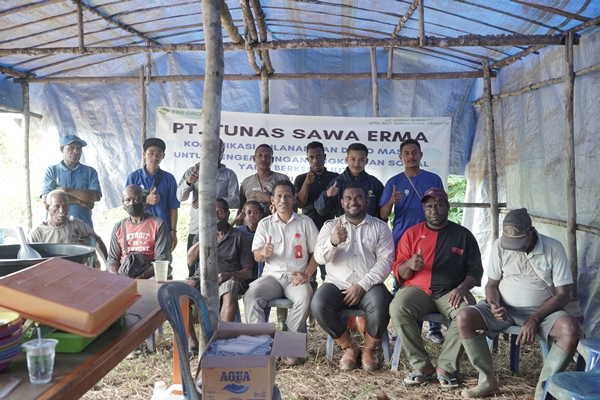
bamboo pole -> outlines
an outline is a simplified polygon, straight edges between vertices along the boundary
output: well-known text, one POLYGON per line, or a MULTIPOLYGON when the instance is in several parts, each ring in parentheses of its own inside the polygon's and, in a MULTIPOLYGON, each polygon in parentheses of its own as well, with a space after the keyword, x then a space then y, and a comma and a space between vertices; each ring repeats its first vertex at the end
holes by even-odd
MULTIPOLYGON (((87 83, 91 82, 114 83, 137 82, 138 78, 134 76, 127 76, 125 77, 57 77, 43 78, 45 77, 24 79, 20 78, 14 79, 14 82, 19 83, 26 81, 30 83, 87 83)), ((372 78, 372 73, 363 73, 338 74, 328 73, 307 73, 295 74, 275 73, 270 76, 270 80, 367 80, 372 78)), ((483 77, 481 71, 469 71, 467 72, 412 73, 396 73, 392 74, 391 80, 434 80, 457 79, 474 79, 483 77)), ((170 82, 181 82, 204 81, 205 75, 169 75, 167 76, 152 76, 150 81, 163 83, 170 82)), ((242 81, 258 80, 262 77, 255 75, 243 75, 229 74, 223 76, 223 80, 242 81)), ((377 79, 388 79, 387 73, 377 73, 377 79)), ((491 71, 491 76, 495 77, 497 72, 491 71)))
POLYGON ((78 38, 79 50, 80 54, 85 54, 84 35, 83 13, 82 10, 82 0, 78 0, 76 1, 77 9, 77 14, 78 34, 78 38))
MULTIPOLYGON (((488 208, 492 207, 490 203, 469 203, 453 202, 449 202, 450 206, 450 207, 457 208, 488 208)), ((506 203, 498 203, 499 210, 501 208, 506 208, 506 203)))
POLYGON ((491 78, 488 63, 483 60, 482 65, 484 88, 485 108, 488 151, 489 185, 490 207, 492 223, 491 228, 492 240, 494 241, 498 238, 499 232, 498 192, 497 187, 496 155, 494 125, 492 98, 491 78))
POLYGON ((4 66, 0 66, 0 73, 16 77, 23 78, 27 78, 33 76, 35 77, 35 75, 25 72, 21 71, 8 67, 4 66))
MULTIPOLYGON (((425 38, 422 46, 420 38, 412 38, 400 36, 395 38, 371 38, 361 39, 351 38, 333 39, 329 38, 280 40, 252 43, 248 45, 254 50, 277 50, 323 48, 360 48, 379 47, 438 47, 509 46, 535 46, 564 45, 564 35, 466 35, 452 38, 434 37, 430 36, 425 38)), ((206 51, 206 44, 185 44, 175 44, 142 46, 137 45, 110 47, 86 47, 86 54, 135 54, 147 52, 169 52, 206 51)), ((41 48, 0 48, 0 56, 14 55, 18 54, 31 55, 60 54, 78 54, 78 47, 51 47, 41 48)), ((223 43, 223 51, 235 51, 246 50, 246 43, 223 43)))
POLYGON ((262 109, 262 113, 266 114, 270 114, 270 105, 269 82, 269 76, 267 68, 263 59, 261 71, 261 93, 262 109))
MULTIPOLYGON (((529 214, 532 220, 535 221, 550 225, 562 227, 567 228, 567 222, 561 220, 533 215, 529 214)), ((582 224, 577 224, 576 227, 577 231, 588 233, 600 236, 600 228, 590 226, 582 224)), ((504 214, 508 213, 510 210, 506 209, 502 209, 500 212, 504 214)))
POLYGON ((424 0, 419 0, 418 8, 419 12, 419 46, 424 48, 425 44, 425 37, 424 16, 424 0))
POLYGON ((573 298, 577 299, 577 284, 578 272, 577 249, 576 224, 577 224, 576 187, 575 149, 574 132, 574 88, 575 78, 573 60, 573 33, 569 33, 565 51, 565 111, 566 133, 566 145, 567 177, 566 181, 567 197, 567 254, 574 281, 572 293, 573 298))
POLYGON ((152 61, 152 57, 151 53, 146 53, 146 70, 145 85, 148 86, 150 85, 151 81, 152 74, 151 71, 152 61))
MULTIPOLYGON (((0 105, 0 110, 8 111, 9 112, 13 113, 17 113, 21 114, 25 112, 23 111, 25 110, 16 108, 10 106, 2 105, 0 105)), ((30 116, 34 117, 38 119, 43 119, 43 116, 39 114, 35 113, 29 112, 30 116)))
MULTIPOLYGON (((389 79, 391 79, 393 74, 393 53, 394 53, 393 49, 390 50, 388 54, 387 74, 386 78, 389 79)), ((384 52, 385 50, 387 48, 384 48, 384 52)))
MULTIPOLYGON (((259 0, 250 0, 256 16, 256 23, 258 28, 259 38, 261 42, 267 42, 267 30, 266 17, 259 0)), ((270 74, 274 73, 274 71, 268 50, 263 50, 261 53, 261 57, 268 72, 270 74)))
MULTIPOLYGON (((527 85, 519 89, 512 91, 493 95, 493 100, 496 100, 510 97, 522 94, 531 91, 539 89, 543 87, 555 84, 565 82, 565 76, 561 76, 563 77, 559 77, 527 85)), ((598 63, 575 72, 575 77, 579 77, 588 73, 593 72, 600 70, 600 63, 598 63)), ((485 100, 481 98, 471 103, 474 106, 482 104, 485 100)))
MULTIPOLYGON (((145 141, 147 136, 146 126, 147 112, 147 107, 146 100, 147 102, 145 81, 144 72, 144 66, 141 64, 139 74, 140 96, 141 120, 141 141, 142 145, 145 141)), ((141 167, 144 168, 144 158, 142 154, 141 161, 141 167)))
MULTIPOLYGON (((420 0, 414 0, 414 1, 409 8, 405 14, 406 15, 403 15, 398 24, 395 28, 392 34, 392 38, 393 38, 397 37, 399 33, 404 26, 405 24, 410 18, 413 14, 417 7, 420 0)), ((387 47, 383 49, 386 53, 392 49, 388 47, 387 47)))
POLYGON ((25 214, 27 230, 28 231, 32 229, 32 218, 30 170, 29 146, 30 126, 30 105, 29 84, 26 82, 22 83, 21 82, 23 98, 23 120, 24 118, 23 130, 24 135, 23 142, 23 155, 24 163, 23 167, 25 186, 24 196, 25 198, 25 214))
POLYGON ((376 52, 376 48, 372 47, 370 50, 371 74, 372 91, 373 101, 372 99, 373 113, 373 117, 379 117, 379 105, 378 92, 377 71, 376 52))
MULTIPOLYGON (((223 39, 221 31, 220 14, 220 0, 203 0, 202 5, 202 12, 205 29, 204 34, 206 46, 206 60, 202 123, 203 129, 200 168, 201 172, 199 180, 199 239, 200 245, 199 251, 201 286, 201 292, 207 304, 210 316, 210 323, 215 331, 217 327, 219 310, 216 228, 216 216, 215 211, 216 191, 215 178, 217 174, 222 90, 224 66, 223 39)), ((200 348, 204 348, 210 338, 204 332, 200 340, 200 348)))

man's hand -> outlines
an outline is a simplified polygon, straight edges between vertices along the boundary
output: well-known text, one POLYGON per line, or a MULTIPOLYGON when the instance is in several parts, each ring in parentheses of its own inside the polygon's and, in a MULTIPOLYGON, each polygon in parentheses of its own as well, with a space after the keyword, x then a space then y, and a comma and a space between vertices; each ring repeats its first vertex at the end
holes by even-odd
POLYGON ((270 202, 271 194, 264 188, 263 187, 262 191, 256 191, 251 193, 250 200, 256 201, 260 203, 268 203, 270 202))
POLYGON ((388 205, 392 205, 392 206, 402 200, 402 192, 396 191, 396 185, 393 185, 393 190, 390 198, 388 201, 388 205))
POLYGON ((337 186, 337 181, 334 181, 334 183, 328 190, 327 188, 326 195, 328 197, 333 197, 337 195, 339 191, 339 189, 337 186))
POLYGON ((507 317, 506 311, 504 307, 502 307, 495 301, 490 300, 488 299, 487 301, 495 318, 500 321, 506 321, 507 317))
POLYGON ((154 187, 152 191, 147 195, 146 200, 146 204, 152 206, 158 204, 160 201, 160 195, 156 193, 156 187, 154 187))
POLYGON ((244 225, 244 220, 246 216, 246 215, 244 211, 241 211, 233 220, 231 224, 233 226, 240 226, 244 225))
POLYGON ((199 199, 197 198, 192 201, 192 205, 191 205, 193 209, 198 209, 199 207, 199 199))
POLYGON ((293 287, 301 285, 305 283, 309 282, 310 277, 304 273, 302 272, 292 272, 291 274, 295 277, 291 283, 293 287))
POLYGON ((423 268, 424 264, 424 260, 421 255, 422 253, 422 250, 420 246, 417 253, 412 256, 408 261, 407 259, 406 265, 412 270, 416 272, 420 271, 423 268))
POLYGON ((341 221, 341 218, 338 218, 337 221, 336 225, 332 233, 330 240, 332 244, 332 245, 336 246, 346 241, 347 239, 347 232, 341 221))
POLYGON ((347 289, 341 292, 345 295, 344 302, 347 307, 352 307, 359 303, 363 296, 365 291, 359 284, 355 283, 347 289))
POLYGON ((314 182, 315 178, 315 173, 311 171, 310 170, 307 174, 306 178, 303 184, 307 186, 312 184, 314 182))
POLYGON ((187 185, 189 186, 193 185, 197 181, 199 177, 198 170, 198 164, 196 164, 191 174, 186 180, 187 185))
POLYGON ((230 278, 232 274, 230 273, 218 273, 218 285, 220 285, 226 281, 230 278))
POLYGON ((79 204, 83 207, 87 209, 91 210, 93 209, 95 204, 94 202, 90 202, 80 201, 79 204))
POLYGON ((177 244, 177 232, 173 230, 172 230, 170 234, 171 240, 171 246, 170 250, 172 253, 177 244))
POLYGON ((517 345, 524 344, 532 343, 535 339, 535 335, 536 335, 539 327, 536 321, 535 322, 532 318, 528 318, 522 326, 517 337, 516 342, 517 345))
POLYGON ((273 254, 274 250, 274 245, 271 243, 272 239, 271 235, 269 235, 268 238, 267 242, 261 251, 261 254, 265 259, 269 257, 273 254))
POLYGON ((448 299, 448 301, 454 309, 458 309, 460 305, 463 300, 467 303, 468 303, 468 299, 467 295, 468 291, 463 289, 459 286, 458 286, 450 292, 448 299))

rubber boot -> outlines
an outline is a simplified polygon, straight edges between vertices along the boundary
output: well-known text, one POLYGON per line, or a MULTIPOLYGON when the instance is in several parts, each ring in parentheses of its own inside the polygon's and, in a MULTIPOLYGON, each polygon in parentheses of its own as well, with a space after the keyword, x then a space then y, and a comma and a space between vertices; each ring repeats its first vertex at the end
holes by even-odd
POLYGON ((469 389, 462 390, 462 397, 467 398, 480 398, 485 397, 497 392, 500 386, 494 375, 492 357, 485 337, 482 333, 474 337, 462 340, 465 351, 471 363, 479 373, 479 381, 476 387, 469 389))
POLYGON ((368 332, 365 332, 364 341, 361 347, 362 368, 367 371, 376 371, 379 366, 377 356, 377 352, 381 339, 376 339, 370 336, 368 332))
POLYGON ((565 370, 569 363, 573 357, 574 353, 568 353, 561 349, 557 346, 553 345, 550 350, 543 365, 536 388, 535 395, 535 400, 541 400, 543 393, 546 380, 551 376, 565 370))
POLYGON ((343 349, 344 353, 340 361, 340 370, 351 370, 356 368, 357 358, 359 353, 358 346, 353 343, 352 338, 349 331, 347 329, 343 335, 338 338, 333 340, 343 349))

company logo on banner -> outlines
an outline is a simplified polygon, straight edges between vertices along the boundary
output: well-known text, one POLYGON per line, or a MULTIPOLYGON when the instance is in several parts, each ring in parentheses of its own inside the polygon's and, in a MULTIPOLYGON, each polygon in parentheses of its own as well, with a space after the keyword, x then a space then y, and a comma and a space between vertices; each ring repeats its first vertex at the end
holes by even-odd
MULTIPOLYGON (((328 170, 341 173, 346 169, 345 159, 348 146, 353 143, 362 143, 369 148, 369 161, 365 171, 381 180, 384 186, 388 179, 404 170, 403 164, 399 157, 399 148, 402 141, 410 138, 418 140, 423 151, 422 168, 439 175, 443 182, 447 182, 451 124, 451 118, 370 118, 332 117, 222 112, 220 137, 225 142, 225 152, 221 162, 236 173, 240 182, 256 172, 252 158, 256 147, 265 142, 274 148, 274 161, 271 169, 289 176, 292 182, 296 176, 308 171, 309 167, 306 157, 306 145, 314 140, 323 143, 327 157, 326 166, 328 170)), ((200 160, 202 141, 202 110, 157 107, 156 136, 166 141, 166 156, 161 165, 163 169, 172 173, 179 182, 185 171, 200 160)))

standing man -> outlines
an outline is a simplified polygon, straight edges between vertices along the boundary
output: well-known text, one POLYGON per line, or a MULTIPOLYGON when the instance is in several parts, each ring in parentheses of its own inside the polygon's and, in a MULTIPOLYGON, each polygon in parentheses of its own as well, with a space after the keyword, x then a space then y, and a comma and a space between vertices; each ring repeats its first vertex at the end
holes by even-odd
POLYGON ((384 188, 382 183, 375 177, 369 174, 364 170, 368 162, 368 149, 364 144, 358 143, 352 143, 347 150, 347 155, 345 159, 348 166, 344 172, 329 183, 326 190, 322 192, 318 199, 314 203, 315 208, 320 215, 327 215, 333 211, 336 216, 344 215, 341 198, 345 187, 351 184, 357 184, 364 189, 369 200, 367 207, 367 214, 380 219, 380 210, 379 203, 384 188))
POLYGON ((67 135, 60 140, 60 150, 63 155, 63 160, 61 163, 48 167, 45 173, 41 193, 42 202, 46 203, 46 195, 53 190, 60 190, 68 194, 70 207, 68 215, 80 219, 93 228, 92 215, 92 210, 94 207, 94 203, 99 201, 102 195, 97 173, 94 168, 81 164, 82 148, 88 144, 76 135, 67 135))
POLYGON ((256 174, 250 176, 242 181, 239 194, 239 202, 238 215, 233 222, 234 225, 241 225, 243 220, 240 215, 244 205, 247 200, 253 200, 259 202, 263 208, 264 215, 270 215, 271 194, 276 182, 283 180, 289 180, 289 176, 272 171, 271 167, 273 160, 273 150, 271 146, 267 144, 261 144, 256 149, 253 157, 256 167, 256 174))
MULTIPOLYGON (((393 228, 393 236, 395 247, 397 247, 401 237, 406 230, 412 226, 425 221, 421 199, 424 192, 433 187, 443 187, 442 179, 437 175, 421 169, 420 162, 423 155, 419 142, 413 139, 409 139, 401 142, 399 159, 404 163, 404 172, 394 176, 387 181, 380 202, 380 215, 384 220, 389 217, 393 208, 394 213, 393 228)), ((441 344, 445 341, 441 331, 441 324, 429 321, 428 339, 437 344, 441 344)), ((398 282, 394 277, 392 294, 398 290, 398 282)))
POLYGON ((165 156, 166 145, 164 141, 158 138, 148 138, 143 145, 143 156, 146 163, 142 168, 135 171, 128 176, 126 185, 137 184, 147 193, 145 201, 146 213, 157 216, 163 220, 167 226, 170 243, 169 248, 171 253, 177 244, 177 230, 178 210, 180 203, 176 196, 177 190, 177 184, 173 175, 168 172, 162 170, 159 166, 165 156))
POLYGON ((350 185, 345 188, 342 199, 344 216, 326 222, 319 234, 314 256, 318 264, 326 264, 327 274, 325 282, 316 292, 311 303, 311 310, 322 329, 331 336, 344 352, 340 365, 341 370, 350 370, 356 368, 358 348, 352 341, 352 336, 338 313, 346 308, 358 308, 366 312, 366 331, 361 349, 363 370, 374 371, 378 369, 376 351, 390 319, 388 309, 392 297, 383 282, 390 273, 394 255, 393 241, 390 230, 385 222, 366 214, 368 200, 365 191, 358 185, 350 185))
MULTIPOLYGON (((320 231, 326 221, 335 218, 335 210, 333 209, 321 216, 315 208, 314 204, 322 192, 326 190, 330 182, 340 174, 328 171, 325 167, 326 154, 324 152, 324 147, 322 143, 315 141, 307 144, 307 157, 306 159, 309 163, 310 169, 308 173, 302 174, 297 176, 294 183, 295 189, 297 193, 297 201, 298 205, 302 210, 302 214, 307 216, 312 219, 319 231, 320 231)), ((325 281, 325 266, 320 264, 321 276, 322 280, 325 281)))
POLYGON ((556 339, 547 356, 542 368, 535 392, 535 399, 541 400, 547 377, 565 370, 574 354, 581 335, 581 327, 576 319, 562 309, 571 301, 571 287, 573 279, 564 248, 560 242, 536 231, 525 208, 509 211, 504 220, 502 236, 493 245, 486 288, 486 300, 460 311, 457 317, 457 325, 463 345, 471 363, 479 373, 479 384, 473 388, 463 390, 462 396, 466 398, 486 397, 497 392, 500 386, 494 375, 492 360, 485 336, 477 331, 483 330, 495 333, 513 325, 521 325, 516 344, 535 342, 535 334, 540 334, 548 342, 551 337, 556 339))
MULTIPOLYGON (((265 317, 264 310, 269 300, 284 296, 293 302, 293 306, 286 320, 287 330, 300 333, 308 317, 313 290, 309 282, 311 276, 317 268, 317 263, 311 255, 315 249, 318 233, 313 221, 308 217, 293 212, 295 201, 294 185, 288 180, 283 180, 275 183, 271 201, 277 212, 259 221, 252 246, 255 262, 265 262, 262 276, 253 282, 244 296, 244 304, 247 323, 263 323, 265 317)), ((284 361, 289 365, 296 365, 299 360, 287 357, 284 361)))
MULTIPOLYGON (((188 234, 187 251, 192 246, 194 238, 199 229, 198 191, 199 185, 198 181, 199 175, 199 162, 193 166, 186 170, 177 188, 177 199, 182 202, 188 199, 191 192, 192 196, 192 203, 190 211, 190 225, 188 234)), ((224 152, 224 143, 220 138, 219 157, 219 161, 216 179, 216 197, 224 199, 227 203, 229 208, 238 208, 239 204, 239 196, 238 179, 236 173, 221 163, 224 152)), ((194 275, 195 269, 194 265, 188 265, 188 276, 194 275)))
POLYGON ((446 192, 441 188, 431 188, 423 194, 422 201, 426 221, 409 228, 401 238, 392 269, 401 285, 390 305, 390 314, 394 328, 403 344, 406 355, 413 370, 404 380, 405 385, 420 385, 434 378, 438 380, 442 388, 454 388, 459 386, 455 376, 462 348, 457 326, 455 321, 458 311, 475 302, 470 290, 480 283, 483 272, 479 247, 475 238, 469 230, 448 220, 449 203, 446 192), (425 349, 417 321, 430 312, 439 312, 452 322, 447 332, 447 336, 438 359, 437 368, 433 365, 425 349))

